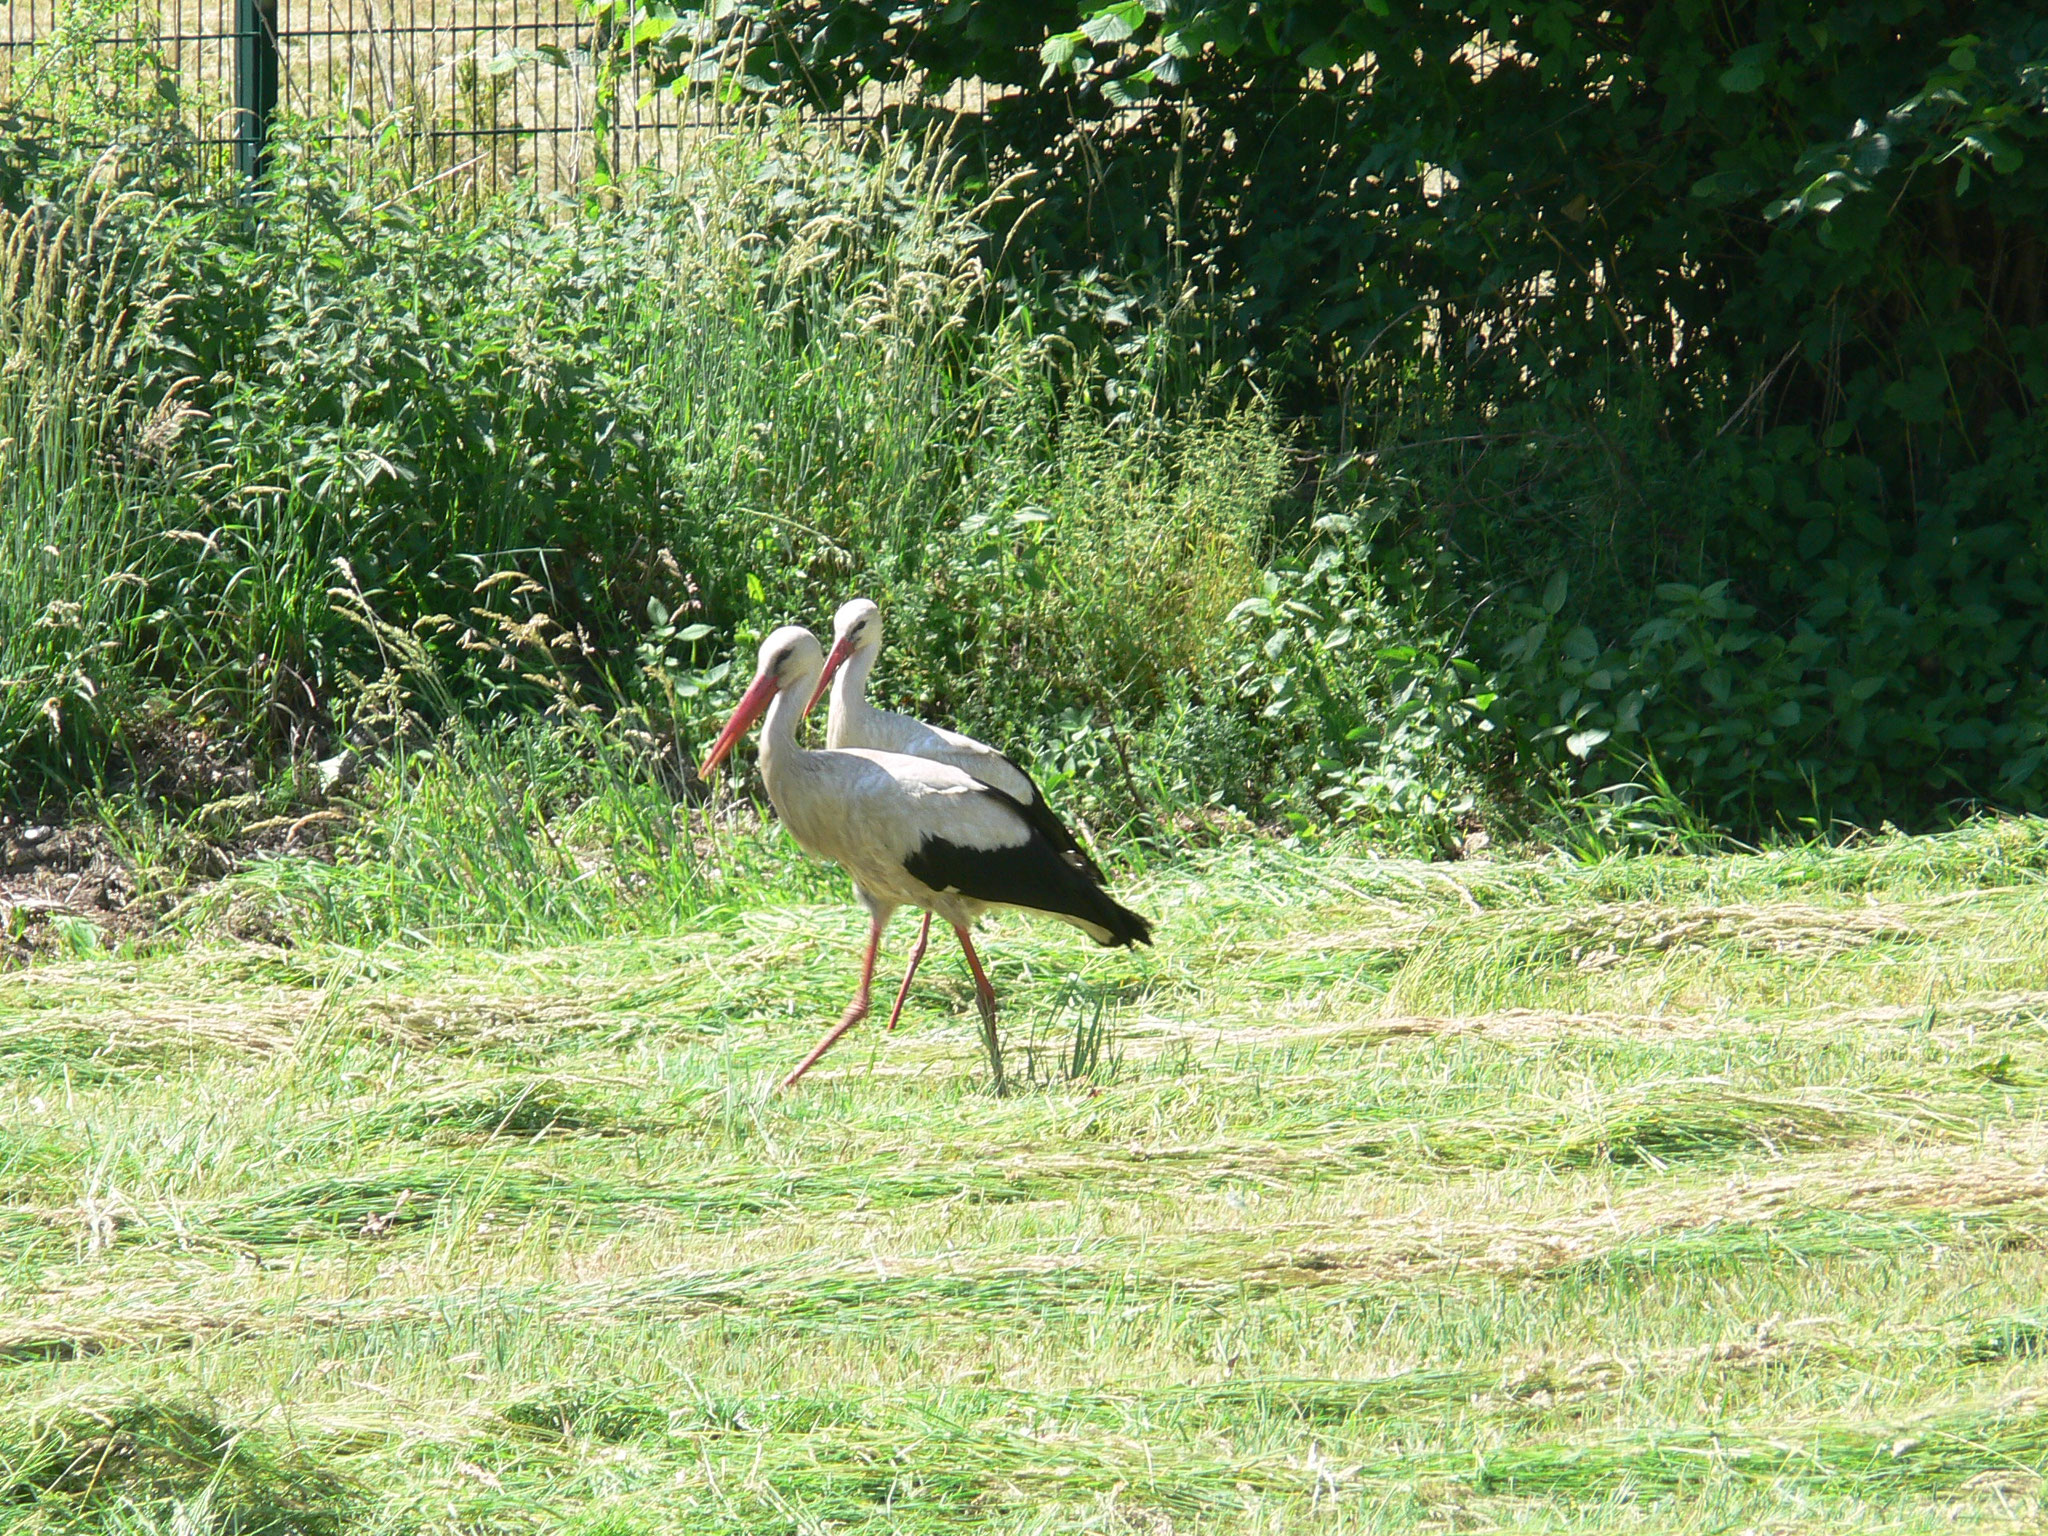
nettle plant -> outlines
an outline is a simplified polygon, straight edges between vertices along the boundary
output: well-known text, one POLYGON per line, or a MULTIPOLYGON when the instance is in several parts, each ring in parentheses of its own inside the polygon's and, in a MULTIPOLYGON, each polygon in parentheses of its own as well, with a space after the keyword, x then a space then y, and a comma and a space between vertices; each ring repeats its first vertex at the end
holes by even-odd
MULTIPOLYGON (((1434 847, 1455 842, 1459 823, 1477 810, 1480 772, 1498 727, 1490 712, 1498 700, 1477 663, 1454 653, 1444 637, 1414 633, 1407 606, 1392 603, 1366 556, 1368 533, 1354 515, 1328 514, 1316 519, 1304 562, 1264 572, 1261 593, 1238 604, 1228 618, 1236 639, 1234 683, 1239 699, 1255 710, 1295 769, 1286 777, 1309 785, 1314 806, 1331 821, 1400 843, 1434 847)), ((1300 830, 1314 824, 1307 807, 1296 804, 1285 812, 1300 830)))

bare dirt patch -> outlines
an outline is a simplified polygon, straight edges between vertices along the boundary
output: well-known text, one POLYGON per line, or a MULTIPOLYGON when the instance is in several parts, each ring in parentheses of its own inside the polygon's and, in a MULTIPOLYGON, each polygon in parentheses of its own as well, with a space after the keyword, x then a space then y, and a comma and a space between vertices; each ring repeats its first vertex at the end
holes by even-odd
POLYGON ((58 951, 68 942, 64 919, 85 920, 100 934, 126 936, 148 931, 151 916, 135 911, 136 883, 103 829, 93 824, 62 824, 0 815, 0 965, 25 961, 39 952, 58 951))

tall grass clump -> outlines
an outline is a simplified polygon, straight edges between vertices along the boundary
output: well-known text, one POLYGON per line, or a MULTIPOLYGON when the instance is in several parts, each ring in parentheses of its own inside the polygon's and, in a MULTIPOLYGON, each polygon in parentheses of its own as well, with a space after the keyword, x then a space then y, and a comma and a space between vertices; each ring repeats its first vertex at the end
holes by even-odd
POLYGON ((807 875, 791 866, 791 850, 753 821, 733 825, 708 803, 683 794, 668 741, 646 730, 638 710, 608 711, 588 702, 551 643, 565 638, 542 612, 468 645, 491 654, 526 687, 553 699, 545 709, 492 715, 464 707, 422 636, 379 616, 359 587, 347 584, 328 594, 377 646, 385 671, 354 694, 351 733, 356 741, 382 744, 348 798, 351 815, 327 857, 268 857, 205 893, 181 913, 188 928, 222 927, 242 937, 301 936, 341 942, 468 943, 505 947, 610 933, 702 927, 759 884, 803 887, 807 875))
MULTIPOLYGON (((715 579, 756 572, 784 594, 790 572, 832 583, 858 563, 912 558, 945 512, 944 497, 958 484, 962 451, 989 392, 975 364, 1014 345, 991 311, 977 210, 953 195, 954 163, 939 142, 867 146, 776 136, 743 153, 711 153, 625 214, 619 234, 643 251, 617 342, 659 448, 664 532, 715 579)), ((740 593, 715 590, 713 601, 731 605, 740 593)))
POLYGON ((93 739, 116 733, 133 691, 125 685, 149 663, 135 648, 117 655, 144 615, 145 568, 155 552, 149 500, 187 416, 175 388, 149 403, 138 398, 133 353, 159 319, 161 306, 145 298, 153 286, 147 260, 127 239, 118 192, 86 186, 65 205, 41 204, 19 211, 0 208, 0 579, 0 781, 0 794, 39 774, 62 776, 90 759, 93 739))

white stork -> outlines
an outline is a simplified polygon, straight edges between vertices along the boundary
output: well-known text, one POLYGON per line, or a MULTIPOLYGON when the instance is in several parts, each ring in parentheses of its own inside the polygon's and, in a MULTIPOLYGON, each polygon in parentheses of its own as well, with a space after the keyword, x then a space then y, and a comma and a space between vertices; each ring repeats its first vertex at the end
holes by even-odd
MULTIPOLYGON (((1026 770, 1003 752, 969 736, 898 713, 876 709, 866 698, 867 684, 883 641, 881 610, 871 600, 856 597, 841 605, 834 617, 834 642, 819 682, 806 707, 807 712, 828 687, 831 691, 826 744, 833 749, 857 748, 903 754, 951 765, 1011 799, 1022 809, 1028 822, 1071 864, 1098 887, 1106 885, 1103 873, 1052 809, 1026 770)), ((927 908, 886 1028, 895 1029, 914 976, 927 949, 932 913, 927 908)))
POLYGON ((1067 921, 1106 947, 1151 942, 1146 919, 1115 902, 1052 844, 1017 800, 949 764, 885 751, 850 749, 811 751, 797 745, 796 727, 824 670, 824 654, 815 637, 801 626, 785 626, 762 641, 755 677, 699 771, 706 780, 753 723, 766 713, 759 764, 771 804, 802 848, 845 867, 871 920, 856 996, 838 1023, 782 1082, 790 1087, 866 1014, 882 931, 899 906, 915 905, 949 922, 959 937, 976 985, 985 1038, 999 1086, 1001 1066, 994 993, 970 939, 970 925, 989 907, 1008 906, 1067 921))

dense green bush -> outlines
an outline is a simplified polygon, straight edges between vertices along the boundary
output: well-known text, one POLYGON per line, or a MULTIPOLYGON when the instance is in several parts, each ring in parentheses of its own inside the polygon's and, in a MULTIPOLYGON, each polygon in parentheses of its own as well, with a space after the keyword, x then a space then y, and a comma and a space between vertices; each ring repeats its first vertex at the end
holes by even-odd
POLYGON ((1496 684, 1490 716, 1524 759, 1596 787, 1633 775, 1649 755, 1723 821, 1768 826, 1818 813, 1865 820, 1938 816, 1964 800, 2048 804, 2048 715, 2036 679, 2044 653, 2041 401, 2048 370, 2048 20, 2015 0, 1733 8, 1683 0, 1617 6, 1132 0, 918 7, 753 0, 646 22, 679 77, 702 81, 716 42, 723 86, 834 101, 865 78, 985 79, 1011 88, 968 127, 990 173, 1036 176, 1011 251, 1073 281, 1047 309, 1074 338, 1132 351, 1149 324, 1221 376, 1242 377, 1321 425, 1329 450, 1363 446, 1422 493, 1414 513, 1383 529, 1374 565, 1412 573, 1496 684))
POLYGON ((1466 654, 1484 667, 1499 697, 1489 713, 1518 742, 1526 775, 1545 763, 1592 789, 1633 779, 1654 758, 1686 796, 1725 826, 1767 826, 1818 813, 1858 823, 1936 817, 1980 803, 2037 806, 2047 794, 2048 698, 2039 682, 2048 647, 2044 614, 2048 441, 2035 421, 2002 435, 1980 463, 1957 471, 1904 522, 1883 515, 1883 475, 1865 457, 1824 450, 1802 426, 1777 427, 1758 438, 1693 447, 1618 411, 1593 421, 1536 404, 1506 419, 1540 423, 1521 435, 1506 426, 1458 466, 1422 464, 1418 509, 1382 529, 1381 565, 1434 572, 1447 623, 1467 626, 1466 654), (1521 515, 1495 522, 1488 509, 1506 505, 1521 515))
MULTIPOLYGON (((1028 753, 1086 820, 1173 833, 1212 803, 1261 817, 1317 801, 1293 765, 1317 733, 1294 724, 1283 753, 1229 615, 1256 592, 1295 470, 1284 434, 1266 412, 1175 398, 1137 358, 1123 374, 1076 389, 1073 353, 990 280, 986 229, 943 146, 857 144, 775 128, 715 145, 679 174, 567 212, 513 197, 477 211, 436 204, 325 155, 287 126, 275 137, 269 185, 237 200, 182 195, 162 136, 138 134, 114 160, 45 159, 8 216, 10 289, 39 299, 7 309, 8 510, 0 642, 0 794, 16 800, 126 786, 188 802, 219 793, 221 762, 261 772, 357 732, 392 741, 394 687, 425 726, 581 700, 648 749, 637 767, 676 794, 769 627, 795 617, 819 625, 856 589, 884 603, 892 641, 879 693, 1028 753)), ((485 763, 509 738, 488 731, 463 750, 485 763)), ((528 847, 523 810, 500 819, 513 845, 528 847)), ((536 749, 508 747, 507 785, 536 749)), ((1358 766, 1370 747, 1328 745, 1358 766)))
MULTIPOLYGON (((1688 1, 1618 14, 1270 7, 1252 29, 1225 3, 1073 13, 1093 30, 1036 38, 979 135, 839 140, 773 124, 709 148, 681 171, 569 209, 514 195, 479 211, 438 203, 282 124, 268 186, 218 201, 183 193, 187 150, 147 87, 133 103, 93 85, 82 121, 121 146, 111 158, 64 136, 57 88, 34 136, 1 124, 9 369, 0 375, 0 795, 18 799, 126 782, 204 794, 165 765, 195 740, 258 767, 335 741, 392 659, 332 598, 341 586, 422 635, 453 710, 591 700, 661 748, 649 764, 675 788, 765 628, 867 590, 891 615, 881 693, 1028 752, 1088 819, 1176 834, 1222 810, 1450 846, 1484 806, 1667 783, 1725 825, 1926 818, 1975 800, 2034 806, 2048 796, 2043 553, 2041 160, 2048 33, 2021 9, 1972 7, 1970 38, 1918 0, 1883 24, 1851 6, 1815 20, 1695 15, 1688 1)), ((836 59, 988 73, 1018 47, 994 10, 962 33, 947 16, 813 39, 836 59)))

